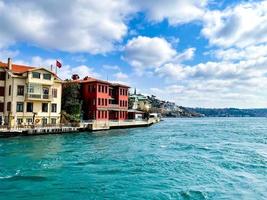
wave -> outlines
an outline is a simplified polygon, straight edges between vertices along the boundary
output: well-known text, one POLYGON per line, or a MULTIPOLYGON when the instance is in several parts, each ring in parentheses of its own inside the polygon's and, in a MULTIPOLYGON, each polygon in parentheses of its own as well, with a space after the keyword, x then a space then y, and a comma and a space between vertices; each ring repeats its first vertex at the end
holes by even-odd
POLYGON ((27 175, 29 176, 25 175, 21 175, 20 172, 20 170, 19 170, 13 175, 0 176, 0 180, 3 179, 1 180, 17 181, 25 180, 28 181, 26 180, 31 181, 45 181, 48 179, 45 177, 41 176, 27 175))
POLYGON ((194 199, 203 200, 201 199, 205 200, 207 199, 206 195, 202 192, 200 191, 191 190, 187 191, 182 191, 178 193, 180 194, 182 198, 187 199, 194 199))

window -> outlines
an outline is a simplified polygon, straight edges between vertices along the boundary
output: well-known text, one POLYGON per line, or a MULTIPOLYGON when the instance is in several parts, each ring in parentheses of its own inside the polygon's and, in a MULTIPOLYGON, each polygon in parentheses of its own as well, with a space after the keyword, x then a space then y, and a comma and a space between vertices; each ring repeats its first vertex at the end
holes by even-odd
POLYGON ((48 112, 48 103, 42 103, 42 112, 48 112))
POLYGON ((0 87, 0 96, 4 96, 5 90, 5 88, 4 87, 0 87))
POLYGON ((56 113, 57 111, 57 104, 53 104, 55 103, 51 104, 52 108, 51 106, 51 112, 56 113))
POLYGON ((5 77, 6 73, 4 72, 0 72, 0 80, 5 80, 5 77))
POLYGON ((52 94, 53 98, 57 98, 57 89, 53 88, 52 90, 52 94))
POLYGON ((56 118, 51 118, 51 124, 55 125, 56 123, 56 118))
POLYGON ((33 103, 31 102, 27 102, 26 111, 27 112, 33 112, 33 103))
POLYGON ((22 85, 18 85, 17 88, 17 95, 20 96, 24 96, 24 86, 22 85))
POLYGON ((105 102, 104 104, 104 99, 102 99, 102 106, 104 106, 105 102))
POLYGON ((100 105, 101 102, 99 101, 101 101, 99 97, 98 101, 98 105, 100 105))
POLYGON ((7 105, 7 111, 11 111, 11 102, 8 102, 7 105))
POLYGON ((47 125, 47 120, 48 122, 47 118, 42 118, 42 124, 43 126, 47 125))
POLYGON ((32 118, 27 118, 26 121, 28 125, 32 124, 33 120, 32 118))
POLYGON ((23 123, 23 118, 17 118, 17 124, 20 125, 23 123))
POLYGON ((17 102, 17 104, 16 111, 19 112, 23 112, 23 107, 24 103, 22 102, 17 102))
POLYGON ((44 87, 43 90, 43 99, 49 99, 49 88, 44 87))
POLYGON ((37 78, 40 79, 40 73, 38 72, 32 72, 32 76, 33 78, 37 78))
POLYGON ((11 96, 11 85, 9 85, 9 96, 11 96))
POLYGON ((43 74, 43 79, 47 80, 51 80, 51 74, 43 74))
POLYGON ((34 85, 33 84, 29 84, 28 87, 28 93, 34 93, 34 85))
POLYGON ((101 92, 101 88, 99 84, 98 88, 98 92, 101 92))
POLYGON ((4 103, 0 103, 0 112, 4 112, 4 103))

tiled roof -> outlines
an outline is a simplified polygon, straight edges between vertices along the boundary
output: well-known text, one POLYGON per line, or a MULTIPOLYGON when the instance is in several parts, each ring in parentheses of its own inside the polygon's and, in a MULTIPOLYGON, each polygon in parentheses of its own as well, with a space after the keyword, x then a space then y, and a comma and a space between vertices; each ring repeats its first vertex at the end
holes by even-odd
MULTIPOLYGON (((19 73, 23 73, 31 70, 36 68, 37 67, 33 67, 24 65, 12 64, 12 72, 19 73)), ((0 67, 1 67, 7 68, 7 66, 8 68, 7 63, 4 63, 0 61, 0 67)))
POLYGON ((102 83, 113 86, 118 86, 125 87, 129 88, 129 86, 117 83, 112 83, 107 81, 99 80, 101 79, 96 79, 91 77, 87 77, 84 81, 84 79, 72 80, 72 82, 81 83, 81 84, 85 83, 94 82, 102 83))

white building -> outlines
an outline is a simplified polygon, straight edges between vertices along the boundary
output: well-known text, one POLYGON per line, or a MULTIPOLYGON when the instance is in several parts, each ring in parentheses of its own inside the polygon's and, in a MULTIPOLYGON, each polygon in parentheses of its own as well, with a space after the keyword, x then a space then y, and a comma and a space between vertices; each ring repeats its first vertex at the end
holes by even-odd
POLYGON ((43 68, 38 68, 20 65, 13 64, 10 58, 7 63, 0 62, 0 123, 8 125, 12 127, 19 125, 30 125, 34 124, 37 125, 56 124, 60 123, 61 104, 62 82, 54 73, 47 69, 43 68))

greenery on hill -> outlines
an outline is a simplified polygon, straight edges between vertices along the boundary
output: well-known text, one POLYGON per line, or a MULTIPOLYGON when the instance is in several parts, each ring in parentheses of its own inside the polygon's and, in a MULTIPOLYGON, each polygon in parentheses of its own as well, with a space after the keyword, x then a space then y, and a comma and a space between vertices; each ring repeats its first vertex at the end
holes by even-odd
POLYGON ((205 108, 188 108, 189 111, 200 113, 206 116, 207 117, 267 117, 267 109, 246 109, 228 108, 219 109, 205 108))

